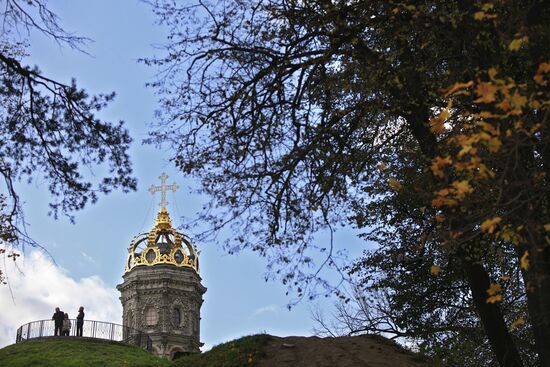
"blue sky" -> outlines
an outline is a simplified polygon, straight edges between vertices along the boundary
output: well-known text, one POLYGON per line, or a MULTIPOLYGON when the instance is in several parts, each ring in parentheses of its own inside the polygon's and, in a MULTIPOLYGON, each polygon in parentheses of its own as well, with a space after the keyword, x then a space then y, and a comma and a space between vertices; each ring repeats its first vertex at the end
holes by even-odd
MULTIPOLYGON (((192 217, 207 198, 189 193, 196 183, 174 170, 166 152, 141 144, 156 107, 156 99, 152 90, 145 88, 145 82, 153 80, 155 70, 138 63, 136 59, 160 52, 153 47, 163 42, 163 29, 155 25, 153 13, 148 5, 136 0, 96 0, 92 1, 58 0, 50 2, 50 7, 58 14, 65 29, 95 40, 85 48, 89 55, 60 46, 39 34, 31 34, 30 54, 26 63, 38 65, 44 74, 59 81, 68 82, 75 77, 79 86, 92 94, 115 91, 118 97, 102 114, 102 118, 113 121, 124 120, 134 139, 131 154, 139 191, 128 194, 117 192, 100 198, 99 202, 76 214, 76 225, 63 218, 56 221, 47 216, 48 202, 47 185, 39 179, 30 185, 20 183, 18 189, 23 199, 29 234, 47 248, 56 264, 27 250, 21 265, 25 275, 12 271, 9 275, 13 285, 13 301, 5 288, 0 288, 1 309, 20 309, 15 320, 0 319, 0 347, 9 342, 11 329, 16 324, 50 317, 53 303, 66 301, 61 307, 70 309, 87 300, 89 314, 120 323, 121 308, 114 287, 120 283, 129 244, 133 236, 151 228, 158 207, 159 197, 154 198, 147 190, 151 184, 159 185, 158 177, 163 171, 169 175, 168 183, 176 182, 181 188, 173 195, 168 194, 168 208, 174 224, 180 224, 179 216, 192 217), (31 284, 34 277, 45 277, 46 270, 54 283, 66 285, 45 284, 38 292, 31 284), (83 293, 98 289, 100 302, 83 293), (25 270, 26 261, 34 270, 25 270), (39 299, 42 290, 49 296, 39 299), (34 299, 27 292, 38 293, 34 299)), ((266 332, 277 335, 310 335, 313 327, 310 311, 314 304, 302 302, 289 311, 285 307, 291 299, 285 295, 286 288, 278 282, 264 282, 266 260, 247 252, 236 255, 226 255, 215 243, 197 244, 201 252, 201 274, 204 284, 208 289, 201 312, 201 339, 209 346, 240 336, 258 332, 266 332)), ((340 231, 335 238, 337 246, 351 249, 353 254, 365 245, 350 232, 340 231)), ((331 300, 320 300, 322 307, 329 307, 331 300)), ((319 241, 329 241, 321 235, 319 241)))

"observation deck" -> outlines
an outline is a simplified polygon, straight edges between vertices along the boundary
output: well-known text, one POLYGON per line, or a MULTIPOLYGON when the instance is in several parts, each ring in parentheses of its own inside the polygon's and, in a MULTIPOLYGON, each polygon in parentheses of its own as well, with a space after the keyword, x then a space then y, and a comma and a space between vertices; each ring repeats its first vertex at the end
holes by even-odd
POLYGON ((137 346, 150 352, 152 351, 152 341, 148 334, 139 330, 113 323, 90 320, 84 320, 82 336, 76 336, 76 319, 70 319, 72 325, 69 336, 54 336, 55 325, 53 320, 42 320, 30 322, 19 327, 16 336, 16 343, 24 342, 31 339, 44 338, 67 338, 71 337, 78 338, 87 338, 100 339, 114 341, 137 346))

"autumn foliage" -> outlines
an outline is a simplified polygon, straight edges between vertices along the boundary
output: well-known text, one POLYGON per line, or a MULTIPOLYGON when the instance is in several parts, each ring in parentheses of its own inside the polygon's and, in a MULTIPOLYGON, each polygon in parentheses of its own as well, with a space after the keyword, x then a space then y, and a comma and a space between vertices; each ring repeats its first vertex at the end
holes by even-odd
POLYGON ((381 1, 230 1, 211 6, 202 2, 187 7, 160 0, 153 5, 160 21, 170 27, 165 56, 144 60, 165 72, 155 83, 162 105, 158 127, 149 140, 172 148, 178 167, 202 180, 202 190, 213 198, 201 217, 212 225, 212 234, 229 225, 236 236, 226 244, 230 251, 248 248, 270 258, 270 269, 301 296, 312 296, 313 284, 320 284, 349 302, 339 289, 330 288, 313 265, 321 256, 320 267, 331 266, 353 282, 356 308, 341 307, 342 322, 355 332, 383 333, 406 339, 428 354, 460 366, 497 365, 505 366, 550 365, 550 250, 547 227, 550 222, 550 136, 548 83, 550 56, 550 9, 547 1, 429 1, 425 2, 381 1), (341 266, 333 249, 315 246, 312 233, 322 228, 331 231, 339 225, 357 227, 375 248, 341 266))

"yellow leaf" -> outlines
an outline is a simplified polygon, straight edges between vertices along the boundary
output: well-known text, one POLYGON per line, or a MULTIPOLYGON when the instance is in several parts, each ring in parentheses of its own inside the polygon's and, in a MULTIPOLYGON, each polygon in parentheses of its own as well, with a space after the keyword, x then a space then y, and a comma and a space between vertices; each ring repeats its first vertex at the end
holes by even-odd
POLYGON ((472 146, 471 144, 464 144, 466 145, 462 145, 462 149, 459 151, 458 156, 459 158, 463 157, 466 153, 467 154, 471 152, 474 152, 475 155, 475 150, 472 146))
POLYGON ((520 260, 520 267, 525 270, 527 271, 529 267, 529 261, 528 257, 529 255, 528 251, 525 251, 523 255, 520 260))
POLYGON ((510 242, 514 244, 514 245, 518 245, 521 241, 521 236, 516 232, 509 226, 505 226, 502 230, 498 231, 497 236, 499 238, 506 242, 510 242))
POLYGON ((542 74, 550 72, 550 62, 544 62, 540 64, 539 63, 538 71, 537 69, 537 74, 542 74))
POLYGON ((431 274, 436 276, 441 272, 441 268, 437 265, 432 265, 430 270, 431 274))
POLYGON ((528 99, 517 91, 516 90, 514 94, 511 98, 511 103, 514 108, 520 109, 524 107, 527 103, 528 99))
POLYGON ((543 75, 541 74, 536 74, 533 78, 533 79, 537 84, 545 86, 547 83, 544 79, 543 75))
POLYGON ((481 118, 497 118, 501 115, 490 113, 492 112, 486 111, 481 111, 480 113, 475 116, 477 116, 481 118))
POLYGON ((389 184, 392 189, 396 191, 397 191, 401 190, 402 186, 400 182, 394 178, 390 178, 389 180, 389 184))
POLYGON ((440 156, 436 156, 432 161, 431 170, 435 176, 442 178, 444 177, 444 173, 442 170, 448 165, 452 164, 452 160, 450 157, 446 156, 445 158, 441 158, 440 156))
POLYGON ((459 181, 455 181, 451 184, 455 190, 455 196, 460 199, 464 198, 465 195, 474 191, 474 189, 472 188, 467 180, 463 180, 459 181))
POLYGON ((456 83, 447 90, 445 91, 445 95, 446 97, 450 95, 452 95, 456 93, 459 94, 464 93, 464 91, 463 90, 473 85, 474 84, 473 81, 469 81, 465 83, 456 83), (458 91, 462 91, 461 93, 457 93, 458 91))
POLYGON ((549 224, 545 224, 544 227, 545 231, 550 232, 550 222, 549 224))
POLYGON ((512 107, 509 99, 505 99, 496 105, 496 106, 503 111, 506 112, 510 111, 511 107, 512 107))
POLYGON ((525 324, 525 320, 523 318, 519 318, 513 322, 510 327, 511 332, 512 331, 521 326, 525 324))
POLYGON ((499 138, 495 137, 493 138, 491 138, 488 142, 488 148, 491 153, 495 153, 499 151, 502 145, 502 143, 499 138))
POLYGON ((491 218, 486 220, 482 223, 481 224, 480 229, 481 227, 482 232, 487 232, 491 234, 494 232, 495 228, 496 225, 502 221, 501 217, 496 216, 496 217, 491 218))
POLYGON ((474 19, 478 21, 481 21, 485 19, 493 19, 497 17, 495 14, 490 14, 483 11, 479 11, 475 13, 474 14, 474 19))
POLYGON ((477 103, 489 103, 495 101, 495 95, 497 91, 497 87, 493 84, 489 82, 480 82, 476 87, 475 93, 480 97, 473 102, 477 103))
POLYGON ((494 8, 494 5, 491 3, 484 3, 481 8, 484 11, 488 11, 494 8))
POLYGON ((496 296, 491 296, 487 298, 486 302, 489 303, 496 303, 502 301, 502 295, 494 295, 496 296))
POLYGON ((448 118, 450 115, 449 111, 445 108, 437 117, 430 120, 431 131, 436 134, 440 134, 444 132, 445 132, 445 125, 444 127, 445 122, 448 118))
POLYGON ((540 64, 539 65, 536 75, 533 78, 537 84, 542 85, 544 86, 548 84, 548 82, 544 80, 544 74, 550 72, 550 62, 544 62, 540 64))
POLYGON ((522 45, 528 43, 529 38, 527 37, 529 36, 522 36, 524 37, 517 38, 511 41, 508 47, 509 50, 512 51, 516 51, 520 49, 522 45))
POLYGON ((449 206, 453 206, 457 204, 457 201, 453 199, 441 197, 437 197, 432 200, 432 206, 437 208, 445 205, 451 207, 449 206))
POLYGON ((483 20, 485 16, 485 12, 481 11, 477 11, 479 12, 474 13, 474 19, 478 21, 483 20))
POLYGON ((495 128, 493 124, 484 121, 480 121, 475 124, 479 126, 485 131, 493 135, 497 135, 498 134, 498 130, 495 128))
POLYGON ((500 285, 496 283, 491 283, 489 289, 487 289, 487 291, 488 295, 492 296, 495 295, 500 294, 502 289, 500 285))

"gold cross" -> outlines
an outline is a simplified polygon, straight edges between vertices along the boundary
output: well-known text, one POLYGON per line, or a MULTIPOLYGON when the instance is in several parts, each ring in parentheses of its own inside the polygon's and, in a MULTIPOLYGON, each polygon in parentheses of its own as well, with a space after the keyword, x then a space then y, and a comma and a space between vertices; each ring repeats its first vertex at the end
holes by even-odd
POLYGON ((161 192, 161 207, 166 210, 166 203, 167 205, 166 196, 166 192, 170 190, 174 192, 180 187, 175 183, 171 185, 166 185, 166 179, 169 177, 164 173, 163 172, 159 178, 161 181, 161 185, 159 186, 151 185, 150 189, 149 190, 154 196, 155 192, 161 192))

